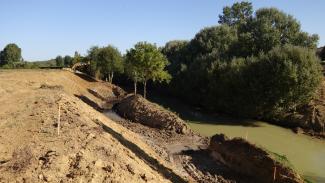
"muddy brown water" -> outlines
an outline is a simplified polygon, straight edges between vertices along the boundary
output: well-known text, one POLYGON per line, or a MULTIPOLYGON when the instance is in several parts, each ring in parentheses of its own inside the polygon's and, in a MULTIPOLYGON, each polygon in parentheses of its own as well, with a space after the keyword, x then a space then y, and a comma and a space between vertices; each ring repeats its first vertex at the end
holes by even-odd
POLYGON ((223 133, 230 137, 241 137, 246 139, 251 142, 281 155, 285 155, 297 171, 306 178, 314 182, 325 183, 325 139, 318 139, 302 134, 294 134, 291 130, 267 123, 266 122, 242 119, 236 119, 225 117, 211 115, 200 112, 180 102, 179 100, 156 95, 150 97, 150 100, 159 104, 172 111, 176 112, 182 119, 186 120, 191 128, 195 131, 206 136, 211 136, 217 133, 223 133))

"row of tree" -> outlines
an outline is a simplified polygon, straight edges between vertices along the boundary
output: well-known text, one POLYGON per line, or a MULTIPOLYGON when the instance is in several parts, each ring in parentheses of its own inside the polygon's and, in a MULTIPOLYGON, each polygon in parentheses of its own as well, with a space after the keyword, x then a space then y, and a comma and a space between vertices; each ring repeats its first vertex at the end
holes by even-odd
POLYGON ((171 82, 167 85, 160 86, 160 89, 167 88, 167 92, 194 104, 216 111, 253 117, 280 118, 287 112, 294 110, 310 101, 320 83, 322 77, 319 59, 315 54, 318 39, 318 35, 311 35, 302 31, 299 23, 294 17, 274 8, 261 8, 254 13, 252 4, 248 2, 240 2, 224 8, 223 13, 219 17, 219 25, 202 29, 191 41, 171 41, 166 44, 162 51, 169 61, 168 71, 172 76, 171 82))
POLYGON ((56 66, 61 67, 71 67, 73 64, 73 60, 74 58, 68 55, 67 55, 63 57, 59 55, 59 57, 58 55, 55 59, 56 66))
POLYGON ((88 50, 88 55, 84 58, 90 62, 90 66, 89 73, 93 76, 104 79, 112 84, 113 81, 114 73, 124 74, 133 81, 134 85, 134 93, 137 94, 137 84, 142 83, 144 87, 144 97, 146 97, 146 87, 149 80, 161 82, 164 81, 168 81, 172 78, 165 69, 168 64, 168 59, 164 56, 156 45, 145 42, 139 42, 133 48, 129 49, 125 55, 123 56, 115 46, 109 45, 105 47, 100 47, 96 46, 92 47, 88 50))
POLYGON ((78 62, 90 62, 90 67, 88 71, 94 77, 105 79, 112 84, 114 73, 124 74, 133 81, 135 93, 137 92, 137 83, 142 83, 144 87, 144 96, 146 96, 146 88, 148 80, 157 81, 172 81, 168 84, 157 85, 160 89, 192 103, 216 111, 220 111, 228 113, 256 117, 279 118, 287 112, 295 109, 309 102, 320 83, 322 77, 319 61, 315 54, 315 50, 318 39, 318 35, 311 35, 302 31, 299 23, 294 17, 274 8, 263 8, 254 12, 251 2, 239 2, 223 9, 223 14, 219 15, 219 25, 202 29, 191 41, 170 41, 163 48, 159 48, 155 45, 145 42, 139 42, 123 56, 114 46, 110 45, 103 47, 91 47, 85 57, 81 57, 77 52, 73 58, 65 57, 57 57, 57 65, 70 66, 78 62))

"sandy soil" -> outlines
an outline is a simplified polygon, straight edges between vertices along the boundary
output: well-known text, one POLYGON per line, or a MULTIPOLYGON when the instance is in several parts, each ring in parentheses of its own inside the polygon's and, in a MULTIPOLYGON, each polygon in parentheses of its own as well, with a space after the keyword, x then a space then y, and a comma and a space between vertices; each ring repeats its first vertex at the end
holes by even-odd
POLYGON ((108 95, 113 95, 112 89, 110 85, 77 76, 67 71, 35 70, 18 70, 4 71, 0 70, 0 182, 184 182, 183 178, 174 171, 175 167, 164 160, 136 134, 109 119, 82 101, 84 97, 99 105, 101 101, 88 91, 95 88, 108 95), (60 134, 57 133, 58 124, 59 104, 60 106, 60 134))

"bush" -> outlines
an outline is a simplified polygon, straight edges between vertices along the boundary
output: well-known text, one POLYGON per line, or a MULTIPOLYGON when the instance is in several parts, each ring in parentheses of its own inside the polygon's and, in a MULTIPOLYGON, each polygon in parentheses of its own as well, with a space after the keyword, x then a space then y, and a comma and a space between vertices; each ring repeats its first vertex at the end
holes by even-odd
POLYGON ((257 62, 252 62, 248 70, 248 74, 247 78, 250 78, 249 87, 250 85, 250 90, 254 95, 255 102, 259 110, 255 111, 265 116, 272 115, 294 110, 298 106, 304 105, 310 101, 321 81, 322 77, 321 68, 318 57, 315 54, 314 50, 290 45, 287 45, 283 47, 276 47, 265 55, 261 54, 257 62))
POLYGON ((320 83, 322 76, 319 61, 313 50, 289 45, 281 47, 276 47, 267 53, 254 57, 235 59, 228 63, 214 66, 209 83, 209 91, 205 101, 205 106, 214 109, 225 112, 254 117, 261 116, 274 118, 274 117, 293 110, 298 106, 304 105, 309 102, 320 83))

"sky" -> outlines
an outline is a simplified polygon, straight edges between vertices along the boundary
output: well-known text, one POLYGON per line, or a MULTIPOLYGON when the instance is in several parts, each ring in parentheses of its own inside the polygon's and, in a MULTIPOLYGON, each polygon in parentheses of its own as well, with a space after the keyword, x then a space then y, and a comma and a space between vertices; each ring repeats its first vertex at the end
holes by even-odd
MULTIPOLYGON (((46 60, 54 58, 58 55, 73 55, 76 50, 84 56, 90 47, 95 45, 102 46, 110 44, 114 45, 123 53, 139 41, 147 41, 162 46, 167 42, 171 40, 189 40, 193 38, 195 34, 205 27, 216 25, 218 24, 218 15, 222 13, 222 7, 231 5, 237 1, 231 0, 0 0, 0 51, 9 43, 16 43, 22 50, 22 55, 24 59, 29 61, 46 60)), ((252 1, 255 10, 262 7, 275 7, 287 13, 292 15, 299 20, 302 26, 302 30, 311 33, 317 33, 320 37, 319 46, 325 45, 325 26, 324 21, 325 13, 324 9, 325 5, 325 0, 254 0, 252 1)))

